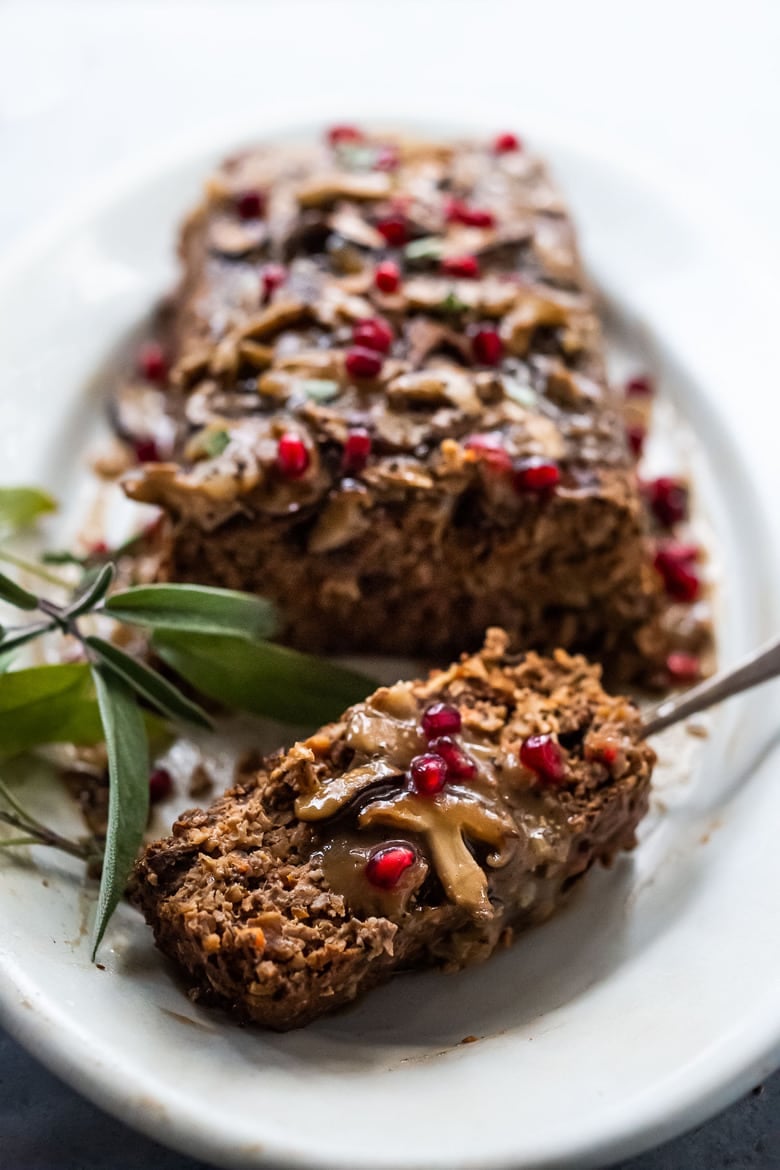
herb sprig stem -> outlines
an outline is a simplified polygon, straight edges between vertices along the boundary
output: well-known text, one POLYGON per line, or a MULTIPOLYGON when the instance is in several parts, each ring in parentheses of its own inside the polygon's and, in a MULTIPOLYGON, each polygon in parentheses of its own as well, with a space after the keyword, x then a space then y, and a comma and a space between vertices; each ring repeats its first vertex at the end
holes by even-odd
POLYGON ((44 566, 28 560, 3 547, 0 551, 0 561, 10 564, 17 568, 50 584, 69 591, 72 587, 72 583, 52 572, 44 566))

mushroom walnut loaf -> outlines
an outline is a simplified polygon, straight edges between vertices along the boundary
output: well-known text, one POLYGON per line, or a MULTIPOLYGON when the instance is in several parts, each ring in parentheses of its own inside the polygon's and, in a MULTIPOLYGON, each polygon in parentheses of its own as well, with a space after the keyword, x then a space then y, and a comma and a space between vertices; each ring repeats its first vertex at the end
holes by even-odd
POLYGON ((207 582, 268 594, 280 605, 286 641, 306 649, 440 655, 478 646, 486 626, 499 622, 524 646, 577 648, 595 655, 626 677, 663 658, 657 623, 661 586, 646 553, 643 515, 621 407, 605 378, 601 332, 565 209, 541 162, 510 142, 434 143, 337 136, 332 144, 251 150, 229 159, 208 182, 205 199, 186 221, 181 242, 183 277, 173 309, 173 376, 165 401, 177 428, 169 462, 148 463, 126 481, 131 497, 161 505, 172 518, 165 574, 174 579, 207 582))
POLYGON ((207 809, 182 814, 169 838, 148 846, 135 871, 131 895, 153 928, 158 946, 184 969, 195 998, 222 1005, 245 1019, 279 1030, 299 1026, 353 999, 401 968, 433 966, 454 970, 485 959, 520 928, 546 919, 591 866, 635 845, 635 829, 647 807, 654 752, 641 740, 639 713, 628 700, 607 695, 599 683, 599 668, 559 650, 552 658, 508 653, 506 634, 492 629, 481 652, 427 678, 381 689, 307 740, 275 755, 207 809))

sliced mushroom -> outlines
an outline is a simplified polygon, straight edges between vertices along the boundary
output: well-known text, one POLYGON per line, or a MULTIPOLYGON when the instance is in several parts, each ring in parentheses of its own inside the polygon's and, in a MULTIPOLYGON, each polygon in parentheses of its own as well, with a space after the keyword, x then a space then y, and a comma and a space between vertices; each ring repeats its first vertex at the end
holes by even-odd
POLYGON ((392 188, 391 177, 385 172, 370 172, 366 173, 342 171, 317 175, 300 186, 296 192, 299 205, 306 208, 326 206, 341 198, 360 201, 374 201, 388 198, 392 188))

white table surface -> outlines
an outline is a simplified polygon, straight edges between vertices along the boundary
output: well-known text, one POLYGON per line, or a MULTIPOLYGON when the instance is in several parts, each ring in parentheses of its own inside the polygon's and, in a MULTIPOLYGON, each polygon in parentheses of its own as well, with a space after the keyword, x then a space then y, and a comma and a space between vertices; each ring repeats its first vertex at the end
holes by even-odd
MULTIPOLYGON (((456 121, 475 107, 495 107, 497 128, 522 128, 552 122, 586 141, 596 136, 617 152, 643 156, 681 188, 722 209, 723 217, 747 224, 746 247, 761 249, 769 271, 780 258, 780 0, 546 0, 206 0, 149 2, 122 0, 0 0, 0 255, 21 236, 85 194, 104 174, 215 125, 250 125, 253 110, 276 109, 281 123, 305 116, 314 121, 326 110, 355 121, 399 109, 456 121)), ((69 1094, 1 1035, 0 1170, 41 1170, 55 1164, 89 1170, 94 1167, 193 1165, 156 1149, 69 1094)), ((666 1170, 722 1165, 768 1167, 780 1164, 777 1077, 765 1103, 745 1103, 703 1131, 635 1164, 666 1170)))

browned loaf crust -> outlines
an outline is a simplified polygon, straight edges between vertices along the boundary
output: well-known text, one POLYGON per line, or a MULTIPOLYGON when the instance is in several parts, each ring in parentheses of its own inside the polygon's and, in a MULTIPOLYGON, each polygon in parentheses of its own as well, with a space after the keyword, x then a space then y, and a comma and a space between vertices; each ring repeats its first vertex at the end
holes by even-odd
POLYGON ((626 446, 621 405, 606 382, 601 331, 566 210, 542 163, 522 150, 496 155, 488 142, 426 143, 395 140, 398 167, 388 169, 385 144, 366 139, 357 147, 265 148, 233 157, 210 179, 204 201, 188 219, 181 240, 183 277, 174 308, 174 369, 169 402, 179 428, 171 462, 147 465, 127 481, 131 496, 162 505, 172 519, 165 573, 173 579, 207 582, 264 593, 281 607, 286 641, 308 650, 348 649, 442 657, 478 645, 488 624, 502 624, 524 647, 582 649, 629 676, 664 658, 658 631, 659 580, 649 564, 634 465, 626 446), (355 322, 378 316, 389 322, 394 340, 374 377, 348 373, 355 322), (304 441, 309 467, 296 479, 281 473, 277 461, 277 440, 288 432, 304 441), (530 489, 522 475, 531 459, 554 465, 560 481, 546 490, 530 489), (349 433, 358 428, 368 432, 372 448, 364 463, 344 458, 349 433), (503 354, 494 366, 473 337, 482 328, 499 332, 503 354), (391 259, 402 275, 395 293, 376 287, 377 266, 391 259), (477 278, 448 276, 447 265, 466 256, 476 260, 477 278), (399 218, 406 243, 389 243, 379 228, 399 218), (260 193, 262 214, 246 219, 246 192, 260 193), (285 280, 269 291, 268 263, 284 265, 285 280))
POLYGON ((520 928, 547 919, 594 862, 609 863, 616 853, 634 846, 636 826, 646 811, 654 753, 640 737, 639 713, 628 700, 607 695, 599 684, 599 668, 559 650, 552 658, 508 653, 505 633, 491 630, 483 651, 427 678, 382 689, 304 742, 274 756, 206 810, 192 810, 179 817, 169 838, 151 844, 138 862, 131 894, 154 930, 158 946, 183 968, 194 998, 221 1005, 246 1020, 276 1029, 297 1027, 352 1000, 400 969, 433 966, 453 970, 484 960, 520 928), (438 794, 417 795, 408 774, 411 759, 427 749, 420 718, 440 699, 458 710, 463 725, 455 741, 477 768, 469 780, 450 779, 438 794), (557 781, 519 763, 520 746, 535 734, 549 734, 563 764, 557 781), (407 852, 408 866, 391 888, 373 886, 366 867, 399 847, 407 852))

